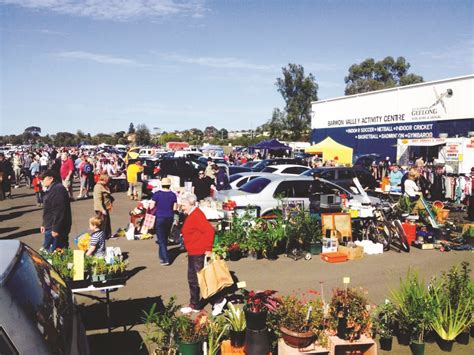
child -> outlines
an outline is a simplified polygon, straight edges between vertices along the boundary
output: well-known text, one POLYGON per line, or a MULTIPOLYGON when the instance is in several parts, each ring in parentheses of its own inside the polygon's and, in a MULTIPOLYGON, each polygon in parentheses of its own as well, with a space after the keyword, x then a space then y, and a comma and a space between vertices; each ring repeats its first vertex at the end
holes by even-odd
POLYGON ((37 206, 40 207, 42 206, 43 202, 43 192, 41 180, 39 171, 36 171, 34 175, 34 177, 32 183, 36 197, 37 201, 37 206))
POLYGON ((89 227, 91 231, 90 237, 89 248, 86 253, 87 256, 95 255, 96 256, 105 256, 105 234, 101 229, 103 221, 100 217, 93 217, 89 219, 89 227))

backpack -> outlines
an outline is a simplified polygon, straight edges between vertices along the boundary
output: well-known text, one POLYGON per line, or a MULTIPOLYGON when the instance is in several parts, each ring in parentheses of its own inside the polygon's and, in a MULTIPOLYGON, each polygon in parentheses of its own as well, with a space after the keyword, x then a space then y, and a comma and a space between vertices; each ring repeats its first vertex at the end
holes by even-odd
POLYGON ((91 174, 93 170, 93 168, 91 164, 90 163, 86 163, 83 168, 83 173, 87 175, 91 174))

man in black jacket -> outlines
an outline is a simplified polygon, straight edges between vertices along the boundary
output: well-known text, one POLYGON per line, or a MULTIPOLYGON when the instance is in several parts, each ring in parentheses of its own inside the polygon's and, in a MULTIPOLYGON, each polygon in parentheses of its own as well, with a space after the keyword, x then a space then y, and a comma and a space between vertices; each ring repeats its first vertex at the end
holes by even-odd
POLYGON ((62 249, 68 247, 68 235, 71 229, 72 221, 70 201, 68 192, 62 184, 59 174, 55 171, 51 170, 47 170, 43 175, 43 185, 46 189, 44 197, 43 212, 43 222, 41 228, 41 233, 44 233, 44 239, 43 248, 49 251, 53 251, 58 248, 62 249))

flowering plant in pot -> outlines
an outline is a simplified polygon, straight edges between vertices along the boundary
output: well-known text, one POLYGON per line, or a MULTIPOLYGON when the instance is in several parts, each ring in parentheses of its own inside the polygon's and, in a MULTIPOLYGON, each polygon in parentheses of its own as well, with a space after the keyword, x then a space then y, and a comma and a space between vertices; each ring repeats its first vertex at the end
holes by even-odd
POLYGON ((393 337, 397 319, 397 310, 394 304, 387 299, 383 304, 378 306, 375 311, 372 318, 373 326, 375 327, 375 331, 380 337, 380 345, 382 350, 390 351, 392 347, 392 339, 393 337))
POLYGON ((242 289, 242 292, 244 300, 244 309, 247 326, 248 329, 255 330, 260 330, 265 328, 268 311, 273 312, 278 308, 278 299, 274 296, 277 291, 273 290, 257 291, 242 289))
POLYGON ((333 290, 333 293, 329 307, 329 313, 328 328, 331 333, 336 334, 342 339, 352 341, 359 339, 362 334, 370 336, 371 322, 369 311, 369 306, 365 297, 360 292, 355 289, 340 289, 338 288, 333 290))
POLYGON ((208 334, 208 321, 206 313, 201 312, 194 318, 190 315, 181 315, 176 317, 176 325, 175 329, 177 342, 180 353, 184 355, 191 354, 197 354, 200 348, 201 342, 207 338, 208 334))
POLYGON ((324 330, 325 326, 323 303, 317 291, 309 290, 308 295, 304 294, 299 297, 295 295, 285 296, 279 297, 278 308, 269 316, 273 331, 284 340, 287 345, 297 348, 304 348, 316 341, 320 345, 324 347, 327 346, 327 337, 324 330))

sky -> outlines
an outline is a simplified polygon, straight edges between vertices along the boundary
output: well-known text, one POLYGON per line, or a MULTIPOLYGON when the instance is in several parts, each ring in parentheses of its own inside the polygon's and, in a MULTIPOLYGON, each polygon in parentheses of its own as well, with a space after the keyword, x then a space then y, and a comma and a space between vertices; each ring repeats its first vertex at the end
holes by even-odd
POLYGON ((445 79, 474 73, 474 1, 448 0, 345 0, 44 0, 0 0, 0 135, 21 134, 28 126, 40 126, 43 135, 61 132, 109 133, 128 130, 129 124, 145 124, 153 133, 211 126, 231 130, 254 129, 270 119, 274 108, 284 109, 284 102, 275 85, 276 79, 282 75, 282 68, 291 63, 303 65, 306 74, 312 73, 319 87, 318 94, 320 100, 344 95, 344 79, 350 66, 367 58, 382 59, 387 56, 404 56, 411 65, 410 72, 423 76, 425 81, 445 79))

